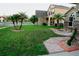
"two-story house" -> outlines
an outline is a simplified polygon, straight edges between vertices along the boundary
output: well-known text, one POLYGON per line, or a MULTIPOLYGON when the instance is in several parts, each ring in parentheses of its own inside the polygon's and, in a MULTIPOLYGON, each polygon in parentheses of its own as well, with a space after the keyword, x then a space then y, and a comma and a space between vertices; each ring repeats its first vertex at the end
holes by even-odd
MULTIPOLYGON (((55 14, 60 14, 64 15, 69 9, 69 7, 58 5, 51 4, 48 9, 47 13, 48 17, 48 25, 51 26, 49 25, 53 25, 58 22, 56 21, 58 20, 54 20, 51 18, 53 18, 55 14)), ((63 20, 58 21, 64 24, 64 20, 63 20)))

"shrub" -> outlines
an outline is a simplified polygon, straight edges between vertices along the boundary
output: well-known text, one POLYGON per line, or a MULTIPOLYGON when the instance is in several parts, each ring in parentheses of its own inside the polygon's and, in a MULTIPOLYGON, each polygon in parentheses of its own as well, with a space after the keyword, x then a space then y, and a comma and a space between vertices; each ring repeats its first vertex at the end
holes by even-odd
POLYGON ((34 22, 38 22, 38 17, 35 15, 34 15, 29 19, 34 25, 36 23, 34 22))
POLYGON ((45 23, 42 24, 43 26, 47 26, 47 24, 45 23))

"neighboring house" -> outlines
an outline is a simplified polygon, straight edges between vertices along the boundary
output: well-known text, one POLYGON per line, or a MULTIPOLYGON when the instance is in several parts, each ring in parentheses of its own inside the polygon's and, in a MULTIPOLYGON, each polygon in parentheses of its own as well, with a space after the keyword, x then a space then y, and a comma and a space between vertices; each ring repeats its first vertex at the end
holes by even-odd
MULTIPOLYGON (((69 9, 68 7, 59 5, 55 5, 51 4, 48 9, 47 11, 37 10, 36 9, 36 14, 39 19, 38 20, 38 24, 47 23, 49 25, 47 26, 54 25, 56 25, 54 24, 58 22, 55 20, 54 22, 52 18, 55 14, 60 14, 64 15, 69 9)), ((64 23, 63 19, 62 21, 61 19, 60 23, 64 23)))
POLYGON ((76 6, 73 7, 65 13, 65 28, 67 29, 71 29, 78 28, 79 30, 79 3, 77 3, 76 6))
POLYGON ((6 18, 4 16, 0 16, 0 22, 4 22, 4 18, 6 18))
POLYGON ((47 11, 37 10, 36 9, 36 13, 35 11, 37 18, 38 16, 38 24, 40 25, 44 23, 47 23, 46 18, 47 20, 47 11))

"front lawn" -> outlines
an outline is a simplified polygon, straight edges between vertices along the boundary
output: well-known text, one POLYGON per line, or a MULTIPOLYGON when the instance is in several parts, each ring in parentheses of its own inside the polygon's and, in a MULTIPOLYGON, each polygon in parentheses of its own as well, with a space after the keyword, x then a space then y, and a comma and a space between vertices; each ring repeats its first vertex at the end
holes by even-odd
POLYGON ((50 30, 48 29, 52 27, 51 25, 51 27, 47 26, 36 26, 32 25, 30 26, 23 26, 22 30, 23 29, 25 31, 17 32, 10 31, 14 28, 10 28, 0 29, 0 55, 11 55, 9 56, 16 55, 14 56, 22 55, 20 56, 25 55, 41 55, 48 54, 48 52, 43 44, 43 41, 47 40, 48 38, 57 36, 59 35, 57 35, 50 30))
POLYGON ((3 28, 5 26, 0 26, 0 28, 3 28))

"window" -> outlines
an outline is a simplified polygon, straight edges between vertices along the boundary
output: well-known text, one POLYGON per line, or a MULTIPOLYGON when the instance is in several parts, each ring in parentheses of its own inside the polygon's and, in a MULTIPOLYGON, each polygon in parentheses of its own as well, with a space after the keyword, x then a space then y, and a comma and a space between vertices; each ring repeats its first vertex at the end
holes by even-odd
POLYGON ((69 17, 69 21, 72 22, 73 21, 73 17, 69 17))

